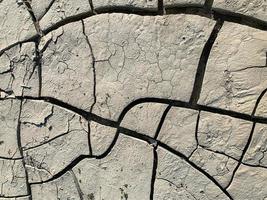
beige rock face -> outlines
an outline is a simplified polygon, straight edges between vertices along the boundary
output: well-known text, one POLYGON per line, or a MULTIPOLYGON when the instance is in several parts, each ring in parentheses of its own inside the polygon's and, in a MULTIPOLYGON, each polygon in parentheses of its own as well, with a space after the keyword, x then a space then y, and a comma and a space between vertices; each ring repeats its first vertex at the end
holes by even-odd
POLYGON ((27 189, 26 179, 25 170, 22 163, 22 160, 12 160, 0 159, 0 183, 1 187, 0 196, 5 197, 11 197, 16 196, 27 195, 28 192, 27 189))
POLYGON ((252 140, 244 158, 244 162, 249 164, 262 166, 267 167, 267 157, 265 157, 265 153, 267 152, 267 145, 266 147, 267 139, 267 128, 266 124, 257 124, 254 131, 253 135, 252 140))
POLYGON ((157 129, 157 126, 159 123, 163 114, 167 107, 168 106, 164 104, 152 103, 141 103, 143 104, 139 104, 131 109, 126 115, 123 119, 121 123, 121 126, 138 132, 141 133, 154 137, 157 129))
POLYGON ((197 142, 195 136, 197 120, 198 112, 194 110, 187 109, 181 108, 172 108, 169 112, 166 117, 158 138, 160 141, 168 145, 174 149, 188 156, 191 154, 196 147, 197 146, 197 142))
POLYGON ((26 6, 23 5, 23 3, 17 3, 22 1, 8 0, 2 0, 0 3, 0 25, 1 23, 0 30, 0 51, 13 44, 18 42, 23 41, 28 39, 36 33, 33 23, 29 14, 27 10, 26 6))
POLYGON ((246 144, 248 140, 252 127, 252 123, 250 122, 226 116, 205 112, 201 112, 200 117, 198 132, 198 140, 200 145, 211 150, 215 151, 222 152, 237 159, 239 159, 246 144))
POLYGON ((264 0, 234 0, 230 1, 226 0, 214 0, 213 4, 213 8, 220 9, 228 11, 235 13, 243 14, 244 15, 249 16, 263 20, 265 20, 266 22, 267 14, 266 10, 267 8, 267 2, 264 0))
POLYGON ((120 7, 133 8, 137 9, 152 10, 157 10, 158 1, 156 0, 118 0, 92 0, 93 5, 96 10, 99 9, 107 8, 120 7))
POLYGON ((163 0, 164 4, 164 6, 168 8, 168 7, 177 6, 193 6, 191 5, 203 6, 205 2, 205 0, 163 0))
POLYGON ((84 199, 108 199, 112 200, 123 199, 149 199, 150 189, 150 181, 152 174, 153 154, 151 146, 143 142, 124 136, 120 136, 112 152, 105 158, 100 160, 91 159, 85 159, 76 166, 73 171, 78 180, 82 193, 84 199), (141 152, 143 156, 139 156, 141 152))
POLYGON ((234 199, 247 199, 245 200, 252 199, 258 200, 262 199, 265 199, 267 195, 266 182, 266 169, 258 168, 253 168, 246 166, 241 165, 240 169, 238 170, 236 175, 231 186, 230 186, 228 190, 232 195, 234 199))
POLYGON ((168 98, 189 101, 199 58, 205 43, 214 25, 214 21, 202 17, 190 15, 177 15, 152 17, 148 16, 144 17, 135 15, 109 14, 101 16, 101 19, 97 16, 85 20, 85 32, 88 37, 91 44, 96 61, 96 90, 97 102, 94 107, 93 112, 106 118, 117 120, 120 113, 125 106, 135 99, 143 97, 151 97, 168 98), (119 28, 124 26, 124 30, 119 28))
POLYGON ((36 57, 35 48, 35 44, 32 42, 28 43, 25 43, 21 45, 17 45, 12 48, 8 50, 2 55, 0 57, 0 77, 1 81, 0 84, 0 88, 1 98, 8 96, 23 96, 21 95, 37 96, 39 91, 38 68, 35 61, 36 57))
POLYGON ((225 22, 211 51, 207 66, 200 98, 199 103, 202 104, 220 108, 244 113, 251 114, 255 106, 257 99, 266 87, 266 78, 267 74, 266 61, 267 32, 234 23, 229 23, 225 22))
POLYGON ((267 90, 267 68, 266 64, 267 40, 266 2, 262 0, 208 0, 68 0, 0 0, 0 200, 205 200, 267 200, 267 90))
POLYGON ((160 148, 158 150, 158 157, 159 163, 156 177, 155 188, 155 199, 159 200, 162 199, 208 199, 228 199, 227 196, 223 195, 221 191, 209 180, 199 172, 183 160, 168 152, 160 148))
POLYGON ((17 158, 21 157, 19 150, 19 148, 17 138, 18 114, 19 115, 20 102, 16 100, 8 100, 4 101, 0 101, 0 153, 0 157, 11 158, 17 158))

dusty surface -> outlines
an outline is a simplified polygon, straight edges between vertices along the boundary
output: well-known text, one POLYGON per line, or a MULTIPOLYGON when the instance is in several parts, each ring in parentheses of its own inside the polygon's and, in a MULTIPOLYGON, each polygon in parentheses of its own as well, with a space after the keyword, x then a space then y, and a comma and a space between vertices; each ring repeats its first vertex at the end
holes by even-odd
POLYGON ((247 1, 206 0, 117 0, 80 0, 76 1, 54 0, 0 0, 0 200, 63 200, 67 199, 94 200, 208 200, 212 199, 225 200, 266 200, 267 194, 267 44, 266 0, 247 1))

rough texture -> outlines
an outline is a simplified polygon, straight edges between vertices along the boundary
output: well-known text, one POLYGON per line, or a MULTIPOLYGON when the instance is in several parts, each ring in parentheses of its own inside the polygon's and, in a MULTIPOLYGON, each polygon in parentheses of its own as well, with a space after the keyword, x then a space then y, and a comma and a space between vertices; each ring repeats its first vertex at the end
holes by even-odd
POLYGON ((0 200, 132 200, 266 200, 267 196, 267 92, 266 80, 267 74, 267 42, 266 1, 262 0, 213 0, 45 0, 0 0, 0 200))
POLYGON ((266 13, 267 6, 267 2, 264 0, 231 0, 233 1, 225 0, 214 0, 213 4, 213 8, 217 9, 221 9, 226 11, 230 11, 230 12, 242 14, 248 16, 254 17, 262 20, 266 20, 267 16, 267 11, 266 13))

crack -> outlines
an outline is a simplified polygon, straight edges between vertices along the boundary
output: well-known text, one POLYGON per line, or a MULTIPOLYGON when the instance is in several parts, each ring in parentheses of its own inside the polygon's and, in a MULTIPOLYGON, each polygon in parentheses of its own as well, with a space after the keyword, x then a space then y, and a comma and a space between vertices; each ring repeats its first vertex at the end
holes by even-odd
POLYGON ((157 174, 158 161, 157 146, 157 145, 153 147, 153 164, 152 175, 151 180, 150 195, 150 200, 153 200, 154 198, 154 190, 155 182, 157 174))
POLYGON ((12 158, 8 157, 0 156, 0 159, 7 160, 19 160, 23 159, 23 157, 19 157, 15 158, 11 157, 12 158))
POLYGON ((29 13, 31 17, 35 28, 38 35, 41 37, 43 34, 39 24, 39 22, 36 17, 31 6, 30 0, 22 0, 25 6, 26 6, 29 13))
MULTIPOLYGON (((192 6, 188 5, 185 7, 179 6, 175 6, 165 7, 165 11, 166 15, 177 14, 189 14, 201 16, 211 19, 232 22, 252 27, 258 29, 263 30, 267 30, 267 22, 253 17, 220 9, 212 9, 208 14, 206 9, 202 7, 198 6, 192 6)), ((159 11, 152 11, 144 9, 136 8, 130 8, 126 6, 122 6, 120 7, 109 7, 97 9, 96 13, 90 12, 85 12, 75 15, 67 17, 60 21, 54 24, 50 27, 43 30, 43 36, 60 27, 67 24, 85 19, 92 16, 99 15, 107 13, 135 14, 142 16, 157 16, 159 11)), ((7 50, 19 44, 22 44, 27 42, 31 42, 35 40, 40 36, 38 35, 34 35, 29 38, 21 41, 16 42, 0 50, 0 56, 7 50)))
MULTIPOLYGON (((27 187, 27 191, 29 198, 29 200, 32 200, 32 193, 31 188, 29 182, 28 171, 26 169, 26 163, 24 159, 25 159, 24 154, 22 147, 21 140, 21 120, 20 122, 21 116, 23 103, 23 99, 21 99, 20 102, 20 107, 18 116, 17 131, 17 143, 20 154, 20 155, 23 159, 22 158, 22 163, 25 173, 25 179, 27 187)), ((23 95, 23 90, 22 93, 23 95)))
MULTIPOLYGON (((92 62, 93 76, 93 102, 90 108, 90 113, 92 112, 94 107, 96 103, 96 71, 95 67, 96 59, 94 55, 93 49, 88 36, 87 35, 85 31, 85 25, 83 20, 81 20, 82 24, 83 35, 84 35, 89 48, 91 53, 92 58, 92 62)), ((93 155, 92 145, 91 142, 91 136, 90 121, 88 121, 88 143, 90 155, 93 155)))
MULTIPOLYGON (((17 96, 14 98, 8 98, 11 99, 16 99, 23 100, 25 99, 39 101, 43 101, 71 111, 83 117, 88 120, 92 120, 103 125, 117 128, 125 115, 130 109, 139 104, 144 103, 158 103, 167 104, 176 107, 188 108, 190 109, 199 111, 200 110, 227 116, 247 121, 260 123, 267 124, 267 118, 255 116, 229 110, 226 110, 203 105, 199 105, 193 106, 190 103, 177 100, 166 99, 150 97, 137 99, 132 102, 125 107, 121 113, 117 122, 109 119, 104 118, 93 113, 91 113, 71 105, 58 99, 51 97, 44 96, 40 97, 24 96, 17 96)), ((0 99, 0 101, 6 99, 0 99)))
POLYGON ((158 0, 158 15, 164 15, 165 13, 164 3, 163 0, 158 0))
POLYGON ((233 174, 231 178, 231 179, 228 184, 225 188, 226 189, 228 189, 232 183, 234 179, 235 175, 237 171, 241 165, 244 157, 249 147, 252 140, 253 135, 256 123, 254 121, 252 128, 247 142, 242 152, 242 154, 235 169, 234 168, 233 174))
POLYGON ((263 98, 267 91, 267 88, 263 90, 257 99, 257 102, 256 100, 255 106, 253 110, 251 115, 254 116, 255 116, 256 112, 256 111, 261 100, 263 98))
POLYGON ((206 0, 204 4, 204 8, 208 11, 211 11, 214 0, 206 0))
POLYGON ((190 98, 190 102, 192 105, 196 105, 199 99, 202 87, 206 69, 207 64, 210 53, 212 49, 214 43, 217 37, 219 32, 222 27, 224 22, 220 20, 218 20, 215 25, 211 33, 209 38, 206 43, 201 54, 201 56, 199 60, 197 71, 195 76, 195 80, 192 93, 190 98))
POLYGON ((69 171, 73 177, 74 182, 78 192, 80 200, 84 200, 83 195, 84 195, 82 191, 78 180, 75 174, 72 169, 69 171))
POLYGON ((52 0, 48 6, 45 10, 45 12, 40 16, 39 17, 37 20, 39 21, 45 16, 52 6, 54 4, 55 0, 52 0))
POLYGON ((0 195, 0 198, 3 199, 14 199, 25 198, 29 197, 27 198, 31 199, 31 196, 29 195, 20 195, 10 196, 0 195))
POLYGON ((234 200, 233 199, 226 189, 221 186, 216 180, 216 179, 209 174, 201 168, 197 166, 194 162, 190 161, 190 159, 181 153, 173 149, 167 145, 159 141, 158 143, 160 147, 161 147, 170 152, 178 157, 179 157, 185 161, 192 167, 197 170, 204 175, 218 187, 230 200, 234 200))
POLYGON ((156 141, 156 139, 157 139, 162 127, 167 115, 170 110, 172 106, 170 105, 169 104, 163 113, 158 126, 154 137, 156 141))
POLYGON ((40 37, 38 37, 37 40, 33 41, 35 42, 35 56, 34 60, 35 64, 34 68, 38 67, 37 68, 38 76, 38 95, 40 98, 42 91, 42 54, 39 49, 40 39, 40 37))

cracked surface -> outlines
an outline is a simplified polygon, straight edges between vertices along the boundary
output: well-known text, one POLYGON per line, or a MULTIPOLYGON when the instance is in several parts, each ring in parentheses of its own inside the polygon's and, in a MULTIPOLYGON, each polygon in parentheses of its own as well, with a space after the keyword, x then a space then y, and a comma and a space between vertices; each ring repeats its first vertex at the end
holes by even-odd
POLYGON ((37 0, 0 0, 0 195, 0 199, 32 200, 39 199, 45 200, 68 199, 93 200, 141 200, 209 200, 213 199, 226 200, 265 200, 267 196, 267 156, 267 81, 267 41, 266 2, 262 0, 249 1, 205 0, 139 0, 80 0, 76 1, 54 0, 43 1, 37 0))

